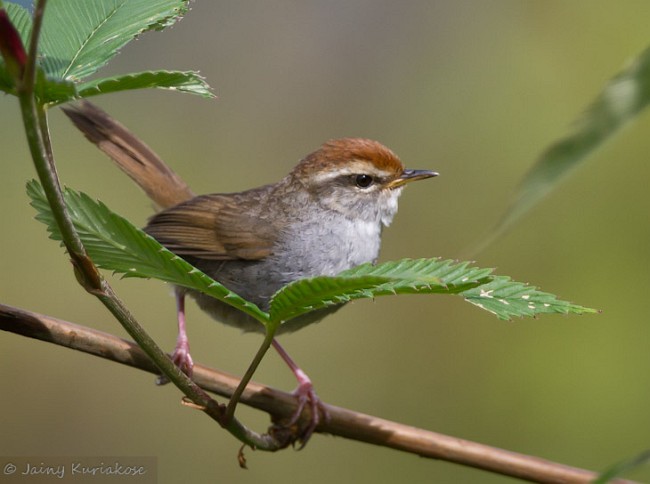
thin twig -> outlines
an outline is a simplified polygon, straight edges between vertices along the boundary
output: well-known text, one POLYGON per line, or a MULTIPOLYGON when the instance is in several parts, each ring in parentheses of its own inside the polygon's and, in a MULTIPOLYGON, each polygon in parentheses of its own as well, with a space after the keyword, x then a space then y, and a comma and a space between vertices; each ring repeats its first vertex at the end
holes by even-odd
MULTIPOLYGON (((325 405, 331 418, 326 422, 321 422, 316 431, 340 436, 354 440, 404 451, 425 457, 453 462, 504 475, 541 483, 588 483, 598 477, 596 473, 509 451, 401 424, 331 405, 325 405)), ((156 367, 137 345, 109 334, 46 316, 0 304, 0 329, 85 352, 152 373, 158 373, 156 367)), ((268 413, 275 419, 290 417, 297 408, 294 396, 251 381, 241 396, 242 403, 268 413)), ((240 383, 239 379, 232 375, 197 364, 194 369, 194 381, 203 389, 225 397, 230 397, 240 383)), ((634 482, 625 480, 611 481, 620 484, 634 482)), ((310 418, 307 413, 303 418, 310 418)))

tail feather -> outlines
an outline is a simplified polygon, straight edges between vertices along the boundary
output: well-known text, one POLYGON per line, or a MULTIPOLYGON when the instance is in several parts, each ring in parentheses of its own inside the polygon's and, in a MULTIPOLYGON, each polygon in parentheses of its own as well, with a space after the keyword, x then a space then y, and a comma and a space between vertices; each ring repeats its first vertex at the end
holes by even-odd
POLYGON ((83 101, 77 104, 68 106, 62 108, 65 113, 85 136, 89 140, 107 155, 144 190, 147 195, 161 209, 173 206, 194 197, 187 184, 172 170, 164 162, 160 157, 135 135, 97 106, 87 101, 83 101))

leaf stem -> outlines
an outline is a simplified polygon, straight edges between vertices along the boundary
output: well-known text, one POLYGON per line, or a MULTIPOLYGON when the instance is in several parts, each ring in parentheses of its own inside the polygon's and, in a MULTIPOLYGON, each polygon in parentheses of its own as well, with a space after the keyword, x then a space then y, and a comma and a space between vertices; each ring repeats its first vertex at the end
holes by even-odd
POLYGON ((34 91, 36 72, 36 62, 38 51, 38 45, 43 18, 47 0, 38 0, 35 5, 33 15, 33 23, 28 54, 22 81, 18 87, 18 92, 23 91, 25 94, 32 95, 34 91))
POLYGON ((254 374, 273 341, 276 327, 272 328, 268 327, 263 341, 255 356, 231 397, 225 411, 223 424, 227 424, 233 419, 236 406, 239 401, 241 396, 245 390, 247 385, 251 380, 254 374))

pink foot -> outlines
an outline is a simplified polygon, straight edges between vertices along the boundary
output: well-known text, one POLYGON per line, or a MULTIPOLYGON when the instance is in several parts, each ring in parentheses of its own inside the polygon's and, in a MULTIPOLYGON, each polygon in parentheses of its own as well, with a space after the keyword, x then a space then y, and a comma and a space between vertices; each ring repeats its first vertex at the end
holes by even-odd
MULTIPOLYGON (((176 291, 177 312, 178 326, 178 333, 177 342, 172 356, 172 360, 179 369, 188 376, 192 377, 194 363, 189 351, 189 342, 186 330, 184 303, 184 291, 178 288, 176 291)), ((170 382, 164 375, 159 377, 156 382, 159 386, 170 382)))
POLYGON ((305 407, 309 404, 310 416, 309 420, 304 428, 299 431, 298 439, 301 443, 300 450, 304 447, 321 421, 328 421, 330 417, 326 408, 315 392, 312 382, 305 372, 298 367, 276 340, 273 340, 273 345, 283 359, 291 369, 295 376, 298 382, 298 387, 294 390, 293 394, 296 398, 298 403, 298 407, 288 422, 284 427, 293 427, 299 420, 305 407))
POLYGON ((181 370, 185 374, 190 377, 192 376, 194 363, 189 351, 189 344, 187 340, 182 341, 184 342, 178 342, 172 355, 172 360, 181 370))
POLYGON ((301 432, 299 438, 301 442, 300 449, 304 447, 321 421, 321 416, 325 421, 329 421, 329 414, 326 408, 316 393, 310 379, 299 367, 294 373, 298 381, 298 387, 291 393, 297 398, 298 406, 287 425, 292 426, 297 423, 305 407, 309 404, 310 414, 310 418, 308 424, 301 432))

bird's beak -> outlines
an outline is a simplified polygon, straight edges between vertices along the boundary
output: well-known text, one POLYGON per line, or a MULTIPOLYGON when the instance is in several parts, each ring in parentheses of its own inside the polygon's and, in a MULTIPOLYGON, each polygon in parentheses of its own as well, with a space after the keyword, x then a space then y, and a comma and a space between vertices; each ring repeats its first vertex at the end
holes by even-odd
POLYGON ((428 178, 435 177, 439 175, 437 172, 429 170, 417 170, 405 169, 401 175, 401 176, 394 180, 389 183, 388 187, 392 189, 403 186, 407 183, 428 178))

